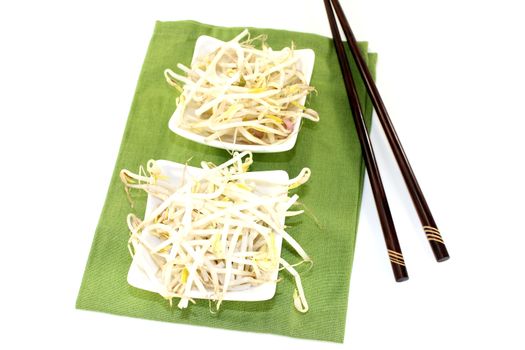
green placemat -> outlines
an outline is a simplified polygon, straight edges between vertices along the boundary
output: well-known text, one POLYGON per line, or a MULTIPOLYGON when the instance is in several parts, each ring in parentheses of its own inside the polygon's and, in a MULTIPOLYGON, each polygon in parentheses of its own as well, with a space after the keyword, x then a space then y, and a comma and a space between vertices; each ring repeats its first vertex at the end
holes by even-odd
MULTIPOLYGON (((298 48, 313 48, 316 55, 315 66, 311 83, 319 92, 309 98, 309 105, 319 112, 321 120, 317 123, 304 121, 294 150, 278 154, 255 154, 253 171, 283 169, 294 177, 305 165, 311 168, 312 176, 309 182, 297 191, 301 200, 318 219, 320 227, 307 215, 290 218, 287 223, 290 227, 289 231, 309 254, 314 262, 313 268, 301 275, 310 310, 305 315, 295 311, 292 298, 294 283, 287 272, 281 271, 276 294, 272 300, 260 302, 224 302, 217 315, 210 314, 208 301, 200 300, 183 311, 171 306, 159 295, 130 287, 126 280, 131 260, 127 249, 128 231, 125 220, 128 213, 132 211, 143 216, 146 198, 135 193, 135 209, 131 209, 118 175, 121 168, 136 169, 150 159, 165 159, 183 163, 192 158, 189 165, 198 165, 203 160, 220 163, 230 158, 226 151, 200 145, 177 136, 168 129, 168 121, 175 108, 176 91, 166 84, 163 75, 164 68, 175 68, 178 62, 189 64, 197 36, 208 35, 225 40, 233 38, 243 28, 226 28, 207 25, 191 21, 157 22, 142 69, 107 196, 94 239, 77 301, 77 308, 156 320, 249 331, 280 334, 295 337, 341 342, 344 338, 349 286, 364 171, 360 148, 351 116, 342 78, 332 40, 318 35, 278 30, 250 28, 251 34, 267 33, 269 45, 275 49, 290 45, 292 39, 298 48)), ((371 105, 365 97, 363 83, 358 79, 357 84, 369 124, 371 117, 371 105)), ((286 243, 283 248, 283 258, 291 262, 300 260, 286 243)), ((374 71, 376 59, 375 54, 368 54, 370 68, 374 71)), ((361 43, 362 52, 367 52, 367 44, 361 43)))

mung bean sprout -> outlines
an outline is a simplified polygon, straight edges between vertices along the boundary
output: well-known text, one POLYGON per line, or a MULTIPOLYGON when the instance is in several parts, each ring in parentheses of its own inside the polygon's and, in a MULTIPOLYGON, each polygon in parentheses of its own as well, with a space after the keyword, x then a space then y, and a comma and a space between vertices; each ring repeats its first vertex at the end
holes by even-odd
POLYGON ((276 236, 282 237, 304 261, 311 262, 309 256, 294 238, 285 231, 284 218, 302 214, 304 210, 289 210, 298 201, 298 195, 289 196, 288 192, 306 182, 310 176, 310 170, 306 167, 294 178, 287 181, 278 181, 265 177, 261 178, 250 176, 249 168, 253 161, 251 152, 235 153, 231 159, 220 165, 202 161, 199 175, 189 176, 185 170, 182 182, 175 184, 171 183, 154 160, 147 162, 147 169, 136 174, 125 169, 119 173, 128 194, 131 189, 140 189, 160 200, 160 205, 142 219, 133 214, 128 214, 127 221, 130 232, 129 247, 132 254, 139 249, 145 249, 150 259, 158 268, 155 277, 162 286, 161 295, 172 303, 172 298, 180 298, 178 308, 185 308, 194 301, 189 295, 196 290, 217 301, 217 310, 228 291, 241 291, 266 283, 277 283, 274 277, 280 265, 293 276, 296 286, 293 298, 296 309, 306 313, 308 306, 300 277, 294 267, 277 254, 276 236), (262 189, 270 184, 272 188, 271 196, 262 189))
POLYGON ((295 129, 295 124, 304 118, 317 122, 319 117, 317 112, 304 106, 299 102, 316 89, 308 84, 300 68, 300 56, 294 53, 293 45, 276 52, 266 45, 264 36, 250 38, 248 30, 245 30, 230 41, 226 42, 209 54, 199 57, 188 67, 180 63, 176 66, 182 71, 177 73, 168 68, 164 72, 167 82, 182 93, 177 99, 177 107, 173 116, 178 127, 206 137, 207 141, 216 140, 238 144, 246 144, 269 145, 282 143, 290 137, 295 129), (261 49, 256 49, 254 44, 261 41, 261 49))

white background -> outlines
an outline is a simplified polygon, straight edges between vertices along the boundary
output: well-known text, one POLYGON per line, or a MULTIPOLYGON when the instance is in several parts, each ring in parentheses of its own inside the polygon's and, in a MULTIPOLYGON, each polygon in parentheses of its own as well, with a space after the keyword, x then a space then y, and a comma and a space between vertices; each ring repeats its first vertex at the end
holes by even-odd
MULTIPOLYGON (((485 348, 524 349, 524 324, 524 188, 523 184, 525 48, 522 1, 444 0, 437 1, 399 0, 345 0, 341 1, 359 40, 369 40, 371 49, 379 52, 378 84, 398 132, 448 246, 452 259, 439 264, 434 261, 380 127, 374 127, 372 135, 410 275, 408 283, 394 283, 370 191, 366 184, 351 285, 345 349, 478 349, 485 348)), ((152 349, 230 348, 242 345, 250 349, 286 348, 341 349, 341 345, 273 336, 156 322, 75 310, 74 304, 94 232, 104 200, 139 73, 155 21, 190 19, 218 25, 273 27, 330 35, 322 1, 267 0, 263 1, 136 1, 116 2, 91 0, 83 2, 30 1, 3 2, 0 6, 0 177, 1 185, 0 296, 1 348, 50 347, 152 349)))

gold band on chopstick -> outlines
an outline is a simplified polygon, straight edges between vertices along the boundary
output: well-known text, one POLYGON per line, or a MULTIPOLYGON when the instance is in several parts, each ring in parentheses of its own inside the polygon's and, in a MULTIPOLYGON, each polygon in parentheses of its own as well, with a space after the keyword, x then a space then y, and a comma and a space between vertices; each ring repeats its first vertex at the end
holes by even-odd
POLYGON ((393 263, 400 265, 405 266, 404 258, 403 257, 401 253, 388 249, 388 253, 390 261, 393 263))
POLYGON ((423 228, 429 241, 434 241, 444 244, 444 242, 441 235, 439 230, 436 228, 429 226, 423 226, 423 228))

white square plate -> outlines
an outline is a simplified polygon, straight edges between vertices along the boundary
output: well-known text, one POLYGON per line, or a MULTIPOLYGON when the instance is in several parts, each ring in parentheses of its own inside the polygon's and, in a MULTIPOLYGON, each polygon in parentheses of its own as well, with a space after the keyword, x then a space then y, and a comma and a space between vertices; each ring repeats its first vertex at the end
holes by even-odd
MULTIPOLYGON (((139 245, 136 250, 132 263, 129 270, 127 279, 129 284, 137 288, 158 293, 162 288, 160 280, 157 276, 158 269, 145 249, 139 245), (142 261, 142 266, 147 266, 144 270, 138 265, 138 260, 142 261)), ((224 294, 223 300, 250 301, 270 300, 274 295, 276 290, 276 282, 269 282, 241 291, 231 291, 224 294)), ((175 184, 180 185, 186 165, 164 160, 159 160, 155 163, 160 167, 162 174, 168 177, 168 182, 175 184)), ((280 183, 284 183, 289 180, 288 173, 281 170, 272 171, 248 172, 248 179, 271 179, 280 183)), ((253 191, 270 196, 279 193, 281 186, 257 184, 253 191)), ((148 195, 145 216, 149 215, 153 211, 162 203, 158 198, 148 195)), ((212 291, 206 295, 195 289, 190 293, 189 297, 197 299, 210 299, 213 295, 212 291)), ((198 176, 202 169, 194 167, 187 166, 186 171, 186 176, 194 177, 198 176)), ((275 240, 277 251, 277 255, 280 256, 282 244, 282 237, 279 235, 275 235, 275 240)), ((152 235, 148 235, 148 232, 143 232, 144 237, 152 243, 159 243, 158 239, 152 235)), ((277 269, 271 276, 271 280, 277 280, 278 274, 277 269)), ((284 224, 285 218, 283 215, 282 224, 284 224)))
MULTIPOLYGON (((293 148, 296 142, 299 131, 302 118, 298 118, 294 126, 293 131, 288 139, 283 143, 272 145, 255 145, 237 144, 217 140, 207 141, 206 137, 181 128, 177 125, 176 118, 177 112, 176 110, 169 122, 169 128, 178 135, 201 144, 208 145, 217 148, 238 151, 250 151, 256 153, 274 153, 287 151, 293 148)), ((192 65, 198 58, 206 55, 212 52, 225 42, 215 38, 207 36, 201 36, 197 39, 192 60, 192 65)), ((301 49, 299 50, 294 50, 294 55, 299 56, 298 67, 304 75, 307 82, 309 85, 313 70, 315 58, 315 52, 311 49, 301 49)), ((188 108, 183 113, 193 113, 194 109, 188 108)), ((306 96, 299 101, 304 106, 306 96)))

